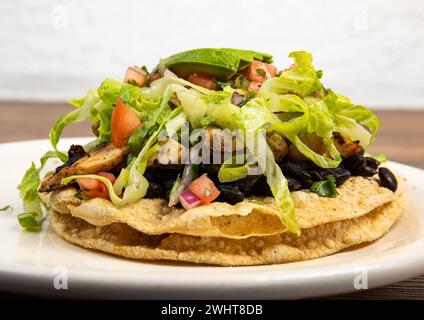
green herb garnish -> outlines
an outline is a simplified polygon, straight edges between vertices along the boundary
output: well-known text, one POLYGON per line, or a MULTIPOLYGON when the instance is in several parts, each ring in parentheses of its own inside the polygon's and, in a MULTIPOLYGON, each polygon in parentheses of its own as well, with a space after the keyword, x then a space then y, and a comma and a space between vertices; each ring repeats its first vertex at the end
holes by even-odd
POLYGON ((256 97, 256 93, 254 92, 249 92, 242 101, 241 100, 239 104, 237 104, 238 107, 242 107, 243 106, 248 102, 251 100, 256 97))
POLYGON ((323 197, 335 197, 339 194, 338 193, 336 189, 336 180, 334 176, 333 175, 329 175, 326 180, 321 181, 313 183, 311 187, 311 191, 317 194, 318 196, 323 197))

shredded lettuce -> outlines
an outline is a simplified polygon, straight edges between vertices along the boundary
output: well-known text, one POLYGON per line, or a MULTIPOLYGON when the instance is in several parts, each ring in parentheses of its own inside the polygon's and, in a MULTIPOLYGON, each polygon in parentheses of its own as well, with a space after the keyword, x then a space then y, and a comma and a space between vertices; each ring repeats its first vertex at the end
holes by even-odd
POLYGON ((263 173, 274 197, 276 204, 279 209, 281 219, 288 227, 288 231, 300 236, 300 229, 295 212, 294 203, 289 190, 287 180, 284 176, 279 166, 276 162, 273 154, 270 148, 267 144, 264 135, 259 135, 261 140, 257 143, 266 145, 266 165, 263 169, 263 173))
POLYGON ((341 160, 335 147, 331 146, 332 142, 328 137, 324 140, 327 146, 330 146, 330 151, 335 157, 335 159, 319 154, 306 145, 302 140, 303 135, 307 133, 309 128, 309 133, 311 126, 309 123, 309 110, 305 110, 305 113, 301 116, 295 118, 287 122, 282 122, 282 121, 271 124, 270 130, 274 131, 286 138, 295 145, 299 152, 304 155, 316 164, 321 167, 326 168, 335 168, 340 164, 341 160))
POLYGON ((55 151, 57 155, 63 162, 67 162, 67 155, 57 149, 57 145, 59 141, 62 132, 64 128, 68 125, 72 123, 79 122, 90 118, 91 113, 93 108, 100 100, 96 90, 90 89, 84 99, 78 100, 78 105, 74 100, 72 104, 77 106, 77 108, 59 118, 51 130, 49 136, 51 144, 55 151))
POLYGON ((174 118, 165 124, 165 126, 168 138, 169 137, 173 137, 183 126, 187 121, 188 120, 187 117, 186 113, 184 111, 182 112, 174 118))
POLYGON ((58 157, 57 152, 55 151, 48 151, 40 158, 40 165, 37 169, 33 161, 25 173, 20 183, 17 188, 19 191, 20 197, 23 202, 24 212, 18 215, 18 221, 23 228, 30 231, 37 231, 41 226, 43 219, 43 204, 38 194, 37 190, 40 183, 40 172, 44 167, 48 159, 58 157))
POLYGON ((388 161, 387 156, 387 155, 382 153, 375 155, 370 154, 369 152, 365 152, 364 155, 366 157, 370 157, 375 159, 381 163, 382 164, 388 161))
POLYGON ((137 86, 130 84, 124 83, 120 81, 113 79, 109 78, 104 80, 98 89, 98 94, 101 99, 105 104, 113 106, 118 98, 119 97, 129 106, 139 112, 150 110, 158 106, 160 102, 161 96, 161 92, 157 92, 157 94, 150 94, 154 90, 150 88, 141 88, 137 86))
POLYGON ((243 155, 237 155, 228 159, 224 161, 220 168, 218 173, 218 177, 219 181, 223 183, 236 181, 247 177, 248 173, 249 166, 246 162, 245 164, 238 164, 241 162, 243 163, 245 156, 243 155))
POLYGON ((205 116, 208 109, 208 105, 204 99, 202 99, 201 93, 194 90, 189 90, 180 90, 177 92, 177 96, 181 103, 181 105, 189 121, 193 128, 198 128, 202 126, 200 122, 201 118, 205 116))
MULTIPOLYGON (((99 180, 105 184, 108 189, 109 196, 113 204, 117 206, 121 206, 138 201, 145 196, 149 185, 147 180, 144 176, 148 161, 150 157, 159 151, 160 146, 156 143, 160 132, 166 123, 177 116, 182 112, 182 108, 180 107, 172 111, 167 118, 162 121, 156 131, 149 137, 138 155, 126 168, 122 170, 115 183, 115 186, 107 179, 101 176, 95 175, 75 175, 62 179, 61 183, 65 185, 79 178, 90 178, 99 180)), ((170 87, 165 94, 169 98, 171 93, 175 88, 170 87)), ((161 107, 167 104, 167 100, 163 99, 161 107)))
POLYGON ((320 80, 322 72, 316 71, 312 64, 312 57, 308 52, 299 51, 289 54, 295 61, 292 67, 282 71, 280 75, 264 82, 259 92, 259 96, 263 98, 268 109, 278 113, 279 121, 273 121, 270 129, 275 131, 293 143, 300 152, 319 166, 329 168, 340 165, 341 157, 332 140, 333 132, 339 132, 345 134, 353 141, 359 141, 363 148, 367 147, 373 140, 377 131, 380 126, 380 122, 373 112, 361 106, 355 105, 346 97, 334 94, 331 90, 324 90, 320 80), (320 155, 307 146, 302 140, 305 133, 313 133, 320 137, 327 148, 329 155, 320 155))
POLYGON ((140 117, 143 124, 135 129, 131 135, 128 144, 131 150, 133 155, 137 155, 140 151, 143 145, 143 144, 150 135, 157 130, 159 124, 165 116, 165 118, 171 113, 171 109, 168 105, 164 105, 163 108, 159 108, 153 109, 145 113, 140 117))
POLYGON ((271 150, 267 147, 267 166, 264 174, 276 202, 277 207, 279 208, 280 216, 282 220, 288 227, 288 231, 297 235, 300 235, 300 229, 295 212, 294 203, 292 198, 288 187, 288 183, 281 171, 281 168, 276 164, 271 150))
POLYGON ((291 93, 296 94, 301 97, 307 96, 317 91, 322 92, 323 88, 320 81, 321 72, 317 72, 312 64, 312 56, 310 53, 303 51, 290 52, 289 57, 294 58, 295 61, 293 66, 282 71, 278 77, 271 78, 264 82, 259 92, 262 96, 265 93, 284 94, 291 93))
POLYGON ((336 131, 346 134, 350 139, 354 141, 358 140, 363 148, 368 147, 373 141, 377 132, 381 125, 381 123, 377 116, 370 110, 362 106, 353 104, 348 98, 338 94, 336 95, 329 91, 328 98, 325 99, 332 110, 334 120, 336 127, 336 131))

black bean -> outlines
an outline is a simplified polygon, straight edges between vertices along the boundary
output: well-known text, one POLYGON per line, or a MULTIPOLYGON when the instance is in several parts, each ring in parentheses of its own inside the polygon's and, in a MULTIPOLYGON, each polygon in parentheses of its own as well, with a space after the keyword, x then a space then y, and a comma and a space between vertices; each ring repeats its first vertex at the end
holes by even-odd
POLYGON ((286 177, 286 178, 288 182, 288 187, 290 191, 296 191, 302 189, 302 184, 294 178, 287 176, 286 177))
POLYGON ((361 155, 356 154, 348 158, 344 159, 342 163, 345 168, 352 172, 361 167, 365 165, 365 158, 361 155))
POLYGON ((306 165, 303 163, 302 163, 285 162, 281 164, 281 168, 283 173, 296 178, 300 181, 303 182, 303 181, 312 180, 312 178, 310 174, 306 171, 307 169, 306 165))
POLYGON ((203 173, 207 173, 209 178, 210 177, 213 176, 217 176, 218 173, 221 166, 222 165, 214 164, 201 164, 199 170, 199 176, 203 173))
POLYGON ((374 158, 370 157, 366 157, 365 159, 366 163, 366 167, 367 166, 375 170, 377 170, 377 169, 380 164, 380 162, 374 158))
POLYGON ((298 181, 302 184, 302 188, 307 189, 311 188, 312 185, 315 181, 311 179, 302 179, 304 180, 300 180, 298 181))
POLYGON ((169 179, 171 180, 164 180, 161 184, 164 190, 168 190, 171 189, 174 184, 175 180, 169 179))
POLYGON ((319 169, 318 171, 314 169, 307 172, 310 174, 312 180, 315 181, 321 181, 326 179, 326 175, 324 175, 322 174, 326 172, 321 173, 319 169))
POLYGON ((353 175, 367 177, 371 177, 377 174, 377 170, 374 169, 370 167, 366 166, 363 166, 353 171, 352 172, 353 175))
POLYGON ((235 187, 231 185, 230 185, 221 184, 216 187, 220 190, 220 193, 216 201, 222 202, 226 202, 233 205, 244 200, 244 196, 242 192, 235 187))
POLYGON ((346 159, 344 159, 342 163, 344 167, 350 171, 353 176, 362 176, 369 177, 374 176, 377 172, 377 170, 379 163, 378 161, 372 158, 356 154, 346 159))
POLYGON ((255 195, 264 196, 272 196, 272 193, 268 184, 265 176, 261 176, 256 186, 255 195))
POLYGON ((149 186, 147 192, 145 196, 145 198, 161 198, 163 195, 163 190, 162 186, 158 183, 154 182, 149 182, 149 186))
POLYGON ((394 174, 387 168, 383 167, 380 167, 378 171, 380 182, 382 186, 389 189, 394 192, 396 191, 398 187, 398 183, 396 178, 394 174))
POLYGON ((261 177, 261 175, 248 175, 247 177, 240 180, 238 180, 232 183, 233 187, 234 186, 246 196, 248 196, 254 194, 256 190, 256 186, 261 177))
POLYGON ((178 170, 153 168, 155 169, 147 169, 144 175, 149 182, 151 181, 154 182, 160 183, 166 180, 173 180, 175 181, 177 177, 179 172, 178 170))
POLYGON ((322 177, 321 181, 326 179, 330 175, 334 176, 336 181, 336 185, 339 186, 345 182, 351 175, 351 173, 347 170, 343 168, 339 167, 337 168, 323 168, 319 169, 319 171, 322 177))
POLYGON ((169 189, 165 191, 164 194, 164 199, 167 201, 169 201, 170 197, 171 189, 169 189))

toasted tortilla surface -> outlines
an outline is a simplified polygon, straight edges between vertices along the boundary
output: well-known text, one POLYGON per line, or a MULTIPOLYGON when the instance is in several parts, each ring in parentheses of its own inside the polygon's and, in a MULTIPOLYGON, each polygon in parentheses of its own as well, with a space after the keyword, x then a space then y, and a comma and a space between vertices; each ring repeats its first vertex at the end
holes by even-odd
POLYGON ((125 223, 117 222, 103 226, 96 226, 70 214, 63 214, 51 209, 50 214, 51 224, 58 235, 70 242, 88 248, 98 250, 128 258, 148 260, 167 260, 226 266, 240 266, 282 263, 307 260, 329 255, 346 248, 378 239, 390 229, 404 210, 405 204, 405 195, 401 194, 395 199, 373 209, 372 211, 354 218, 321 224, 316 226, 302 229, 302 235, 298 237, 287 232, 269 236, 255 236, 244 239, 231 239, 219 237, 192 236, 173 233, 174 234, 149 235, 136 230, 125 223))
MULTIPOLYGON (((149 235, 157 235, 173 233, 195 236, 210 237, 220 237, 232 239, 242 239, 254 236, 265 236, 285 233, 288 227, 282 223, 273 198, 250 198, 234 205, 220 202, 215 202, 186 211, 182 208, 168 207, 166 201, 162 199, 142 199, 135 203, 120 207, 116 207, 109 201, 99 198, 87 200, 80 200, 75 195, 77 191, 73 188, 68 188, 46 193, 40 193, 43 199, 56 213, 67 214, 85 221, 94 226, 102 227, 114 224, 126 224, 131 228, 149 235)), ((312 228, 323 224, 357 218, 397 198, 403 191, 403 180, 399 178, 399 187, 396 193, 380 186, 378 180, 374 178, 352 177, 338 188, 338 196, 334 198, 328 198, 320 197, 309 191, 297 191, 292 193, 295 205, 295 209, 299 224, 302 229, 312 228)))

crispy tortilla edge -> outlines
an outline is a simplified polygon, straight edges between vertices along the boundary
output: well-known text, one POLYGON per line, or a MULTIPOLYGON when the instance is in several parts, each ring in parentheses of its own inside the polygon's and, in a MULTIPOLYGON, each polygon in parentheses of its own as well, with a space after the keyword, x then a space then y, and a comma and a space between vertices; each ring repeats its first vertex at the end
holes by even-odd
MULTIPOLYGON (((232 252, 199 246, 195 248, 184 250, 176 248, 171 249, 164 244, 167 237, 162 238, 154 238, 158 244, 153 246, 145 245, 125 245, 119 244, 119 234, 114 234, 103 237, 103 234, 98 232, 97 228, 80 219, 58 213, 52 210, 50 214, 52 227, 57 234, 69 242, 83 247, 97 250, 127 258, 146 260, 164 260, 223 266, 241 266, 273 264, 309 260, 333 254, 341 250, 357 245, 373 241, 381 237, 389 231, 396 221, 404 211, 406 203, 406 194, 401 194, 397 199, 375 209, 365 215, 352 219, 330 223, 303 230, 304 239, 300 238, 293 239, 289 234, 279 235, 281 242, 263 246, 262 251, 254 253, 246 250, 242 252, 232 252), (326 238, 318 238, 319 234, 326 234, 326 238), (71 224, 84 225, 80 229, 71 224)), ((199 240, 221 243, 217 248, 226 248, 225 242, 238 246, 239 241, 245 242, 249 240, 218 239, 180 235, 170 235, 174 237, 171 242, 179 241, 183 244, 189 240, 198 242, 199 240)), ((275 236, 255 237, 255 243, 265 242, 272 238, 275 243, 275 236)), ((143 235, 143 237, 158 237, 143 235)))

